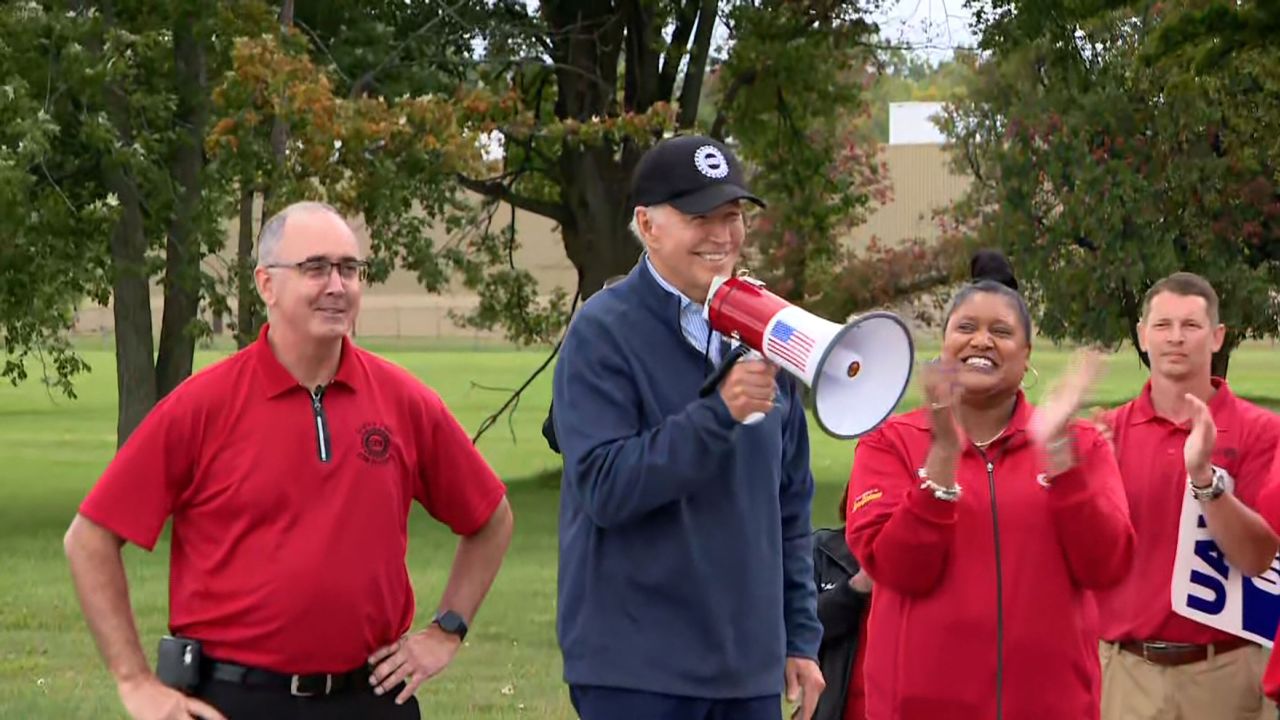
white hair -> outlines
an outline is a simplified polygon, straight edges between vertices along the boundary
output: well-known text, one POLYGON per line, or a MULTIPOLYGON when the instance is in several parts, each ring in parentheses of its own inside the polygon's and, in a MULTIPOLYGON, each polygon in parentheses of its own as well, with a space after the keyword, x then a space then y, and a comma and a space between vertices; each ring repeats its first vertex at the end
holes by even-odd
POLYGON ((664 204, 649 206, 637 206, 633 211, 632 217, 628 227, 633 236, 643 245, 647 244, 639 227, 638 218, 638 211, 643 207, 651 218, 671 210, 670 205, 664 204))
POLYGON ((316 201, 299 201, 291 204, 279 211, 264 223, 260 232, 258 243, 257 266, 263 267, 277 260, 277 253, 287 221, 292 215, 316 212, 329 213, 338 218, 350 229, 345 217, 337 210, 329 204, 316 201))

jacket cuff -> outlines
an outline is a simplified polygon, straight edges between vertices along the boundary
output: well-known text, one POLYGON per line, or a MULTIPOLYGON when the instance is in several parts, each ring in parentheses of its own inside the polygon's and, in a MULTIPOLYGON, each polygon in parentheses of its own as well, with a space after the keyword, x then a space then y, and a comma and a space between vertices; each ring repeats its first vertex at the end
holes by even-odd
POLYGON ((731 430, 735 428, 738 423, 729 410, 719 392, 714 392, 702 401, 709 408, 717 426, 725 430, 731 430))
POLYGON ((907 492, 908 496, 907 503, 912 512, 925 519, 940 524, 950 524, 955 522, 958 502, 953 502, 937 499, 930 490, 912 486, 907 492))
POLYGON ((1068 504, 1086 497, 1090 491, 1090 484, 1087 476, 1082 467, 1082 458, 1077 456, 1075 464, 1064 472, 1045 480, 1048 484, 1046 488, 1055 502, 1068 504))

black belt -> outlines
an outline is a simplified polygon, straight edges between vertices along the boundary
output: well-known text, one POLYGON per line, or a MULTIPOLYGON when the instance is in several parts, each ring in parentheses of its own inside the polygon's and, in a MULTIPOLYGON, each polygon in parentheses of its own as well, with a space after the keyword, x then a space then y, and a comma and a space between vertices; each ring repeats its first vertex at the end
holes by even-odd
POLYGON ((207 660, 208 666, 208 676, 214 680, 282 691, 298 697, 324 696, 361 689, 369 690, 373 687, 369 684, 370 670, 367 666, 343 673, 291 675, 227 662, 207 660))

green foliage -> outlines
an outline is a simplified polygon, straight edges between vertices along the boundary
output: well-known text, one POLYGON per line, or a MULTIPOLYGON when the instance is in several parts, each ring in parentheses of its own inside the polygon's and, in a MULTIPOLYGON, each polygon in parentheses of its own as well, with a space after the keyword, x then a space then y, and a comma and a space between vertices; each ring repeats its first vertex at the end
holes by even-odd
POLYGON ((1201 72, 1212 70, 1213 66, 1238 51, 1261 49, 1274 44, 1280 33, 1280 6, 1273 2, 1264 1, 1244 3, 1215 2, 1191 4, 1174 8, 1157 29, 1143 57, 1149 62, 1171 61, 1182 62, 1190 60, 1194 71, 1201 72))
POLYGON ((752 238, 759 260, 755 270, 777 292, 822 311, 823 293, 830 290, 847 257, 840 241, 846 229, 860 223, 887 181, 872 137, 858 126, 864 114, 866 68, 876 59, 872 43, 876 28, 862 17, 863 8, 856 3, 767 2, 738 4, 728 15, 737 42, 718 73, 732 79, 721 109, 728 117, 729 132, 739 144, 743 158, 757 167, 752 190, 773 204, 753 229, 752 238))
MULTIPOLYGON (((210 39, 206 71, 214 75, 226 67, 227 38, 270 16, 264 4, 250 0, 220 3, 217 18, 194 20, 187 1, 106 4, 109 14, 97 7, 68 11, 58 2, 25 2, 0 6, 0 232, 8 239, 0 251, 0 327, 4 335, 6 363, 3 375, 16 383, 27 377, 26 363, 33 357, 42 361, 45 381, 73 396, 73 376, 87 367, 67 343, 66 332, 73 325, 76 307, 87 300, 106 305, 114 277, 123 270, 112 260, 111 241, 120 213, 120 198, 109 190, 108 175, 117 171, 137 188, 145 238, 150 250, 139 272, 148 277, 160 274, 180 188, 170 165, 181 141, 172 31, 175 21, 196 22, 195 32, 210 39)), ((222 247, 220 196, 226 189, 206 182, 203 203, 194 221, 191 252, 200 258, 222 247)), ((224 303, 212 276, 190 280, 209 304, 224 303)))
POLYGON ((95 81, 102 73, 84 47, 94 29, 92 18, 50 11, 35 2, 0 6, 0 238, 0 333, 4 340, 5 363, 1 376, 16 384, 28 377, 27 361, 37 359, 43 382, 73 397, 72 376, 89 368, 68 344, 64 332, 73 324, 75 310, 84 296, 105 300, 111 287, 106 259, 106 238, 99 229, 113 224, 118 201, 97 182, 93 158, 102 152, 143 153, 145 148, 116 148, 105 116, 84 112, 73 94, 95 81))
MULTIPOLYGON (((239 214, 245 197, 267 196, 268 210, 301 198, 324 199, 363 218, 373 242, 373 280, 398 267, 414 271, 426 291, 439 291, 457 280, 482 296, 477 310, 462 320, 479 328, 504 327, 517 342, 553 341, 575 300, 633 263, 638 249, 627 233, 627 180, 639 154, 662 135, 693 129, 727 135, 756 170, 755 185, 773 203, 760 257, 762 272, 785 280, 799 297, 819 298, 847 257, 835 241, 883 191, 882 168, 859 127, 874 33, 859 2, 629 0, 608 7, 574 0, 547 1, 535 10, 518 1, 298 3, 293 31, 281 33, 277 7, 263 0, 237 0, 206 7, 189 0, 120 0, 69 12, 55 0, 29 1, 0 7, 0 209, 4 209, 0 299, 7 363, 4 376, 20 380, 28 358, 46 355, 50 377, 68 393, 79 361, 63 339, 79 302, 106 302, 121 272, 159 279, 183 195, 173 160, 185 139, 182 104, 193 88, 176 84, 174 28, 187 21, 204 49, 204 82, 195 94, 211 108, 190 252, 205 261, 224 247, 224 221, 239 214), (498 200, 553 219, 564 232, 566 251, 585 282, 578 293, 546 292, 514 260, 518 234, 514 216, 494 218, 498 200), (123 267, 110 248, 127 214, 109 190, 124 182, 138 191, 134 207, 148 251, 141 268, 123 267), (716 48, 710 24, 719 16, 731 24, 730 44, 716 48), (481 140, 503 145, 499 160, 481 158, 481 140), (280 159, 271 134, 278 120, 288 137, 280 159)), ((192 285, 201 306, 224 315, 247 269, 204 262, 192 285)), ((208 331, 193 319, 191 332, 208 331)))
MULTIPOLYGON (((970 241, 1003 247, 1028 285, 1041 333, 1054 339, 1115 344, 1133 335, 1145 289, 1164 275, 1183 269, 1203 274, 1218 289, 1230 335, 1217 369, 1225 373, 1227 353, 1244 338, 1275 336, 1279 318, 1275 292, 1280 276, 1280 47, 1264 44, 1242 45, 1203 72, 1171 56, 1161 59, 1173 36, 1161 30, 1183 18, 1184 3, 1167 3, 1157 8, 1123 6, 1075 17, 1079 34, 1072 36, 1056 22, 1042 22, 1040 3, 1015 3, 985 37, 997 50, 947 117, 947 131, 956 143, 956 165, 976 178, 969 196, 957 208, 958 220, 968 228, 970 241)), ((1197 54, 1218 41, 1211 35, 1194 36, 1179 31, 1179 53, 1197 54)))

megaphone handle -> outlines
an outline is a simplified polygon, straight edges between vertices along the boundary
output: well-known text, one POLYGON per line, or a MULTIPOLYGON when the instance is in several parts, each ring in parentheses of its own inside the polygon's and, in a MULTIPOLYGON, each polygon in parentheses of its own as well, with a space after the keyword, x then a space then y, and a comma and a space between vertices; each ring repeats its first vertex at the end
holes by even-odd
POLYGON ((704 398, 714 392, 737 361, 753 351, 743 343, 732 348, 716 369, 704 382, 699 391, 699 397, 704 398))
MULTIPOLYGON (((713 393, 735 363, 744 358, 763 358, 761 354, 742 343, 734 346, 713 373, 704 383, 699 391, 699 397, 706 397, 713 393)), ((747 425, 756 425, 765 418, 765 413, 756 412, 744 419, 740 424, 747 425)))

